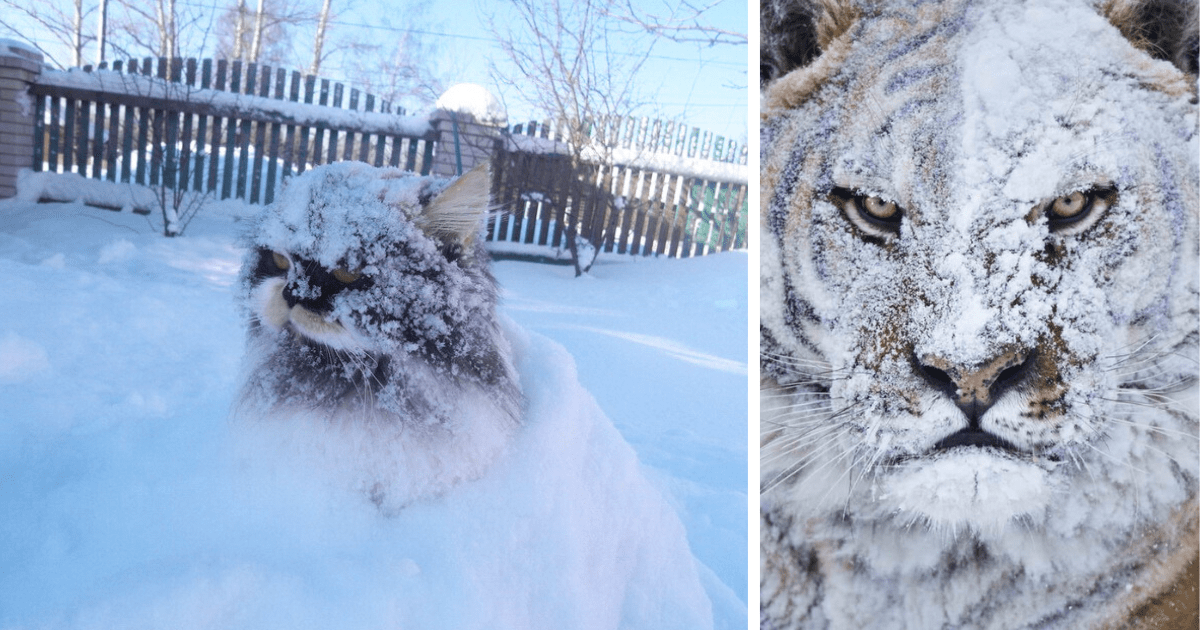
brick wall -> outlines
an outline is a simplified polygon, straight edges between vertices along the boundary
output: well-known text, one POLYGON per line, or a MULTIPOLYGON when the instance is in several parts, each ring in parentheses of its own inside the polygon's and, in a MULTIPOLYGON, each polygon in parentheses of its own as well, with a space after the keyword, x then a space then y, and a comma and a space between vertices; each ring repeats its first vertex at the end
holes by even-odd
POLYGON ((32 166, 33 151, 34 104, 27 91, 29 84, 37 80, 41 73, 42 55, 8 40, 0 40, 0 198, 7 198, 16 195, 16 180, 18 170, 32 166))

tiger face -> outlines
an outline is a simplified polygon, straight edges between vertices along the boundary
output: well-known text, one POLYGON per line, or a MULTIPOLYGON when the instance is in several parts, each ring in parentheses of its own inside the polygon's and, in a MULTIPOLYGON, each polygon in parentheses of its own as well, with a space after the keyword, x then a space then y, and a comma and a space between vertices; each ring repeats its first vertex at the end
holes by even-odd
POLYGON ((1090 5, 1071 2, 874 3, 845 8, 839 16, 806 14, 827 32, 811 64, 773 79, 763 99, 762 249, 763 509, 814 518, 832 515, 908 527, 999 536, 1013 528, 1071 531, 1085 515, 1107 510, 1122 514, 1122 528, 1162 518, 1195 497, 1196 484, 1197 134, 1195 83, 1173 66, 1139 51, 1090 5))

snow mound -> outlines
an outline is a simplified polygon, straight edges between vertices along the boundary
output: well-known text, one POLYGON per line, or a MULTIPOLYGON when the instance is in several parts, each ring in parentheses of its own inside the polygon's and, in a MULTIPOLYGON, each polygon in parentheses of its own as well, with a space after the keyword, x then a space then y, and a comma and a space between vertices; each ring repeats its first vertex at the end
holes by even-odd
POLYGON ((304 430, 287 424, 244 426, 228 421, 242 350, 242 325, 230 293, 237 277, 234 221, 209 212, 186 239, 163 239, 139 216, 74 206, 5 204, 0 225, 0 291, 11 303, 0 317, 0 364, 6 366, 0 389, 6 409, 0 428, 0 628, 712 628, 710 594, 724 590, 691 554, 683 525, 626 442, 578 379, 574 360, 558 343, 509 324, 504 328, 528 402, 525 425, 484 477, 387 515, 338 471, 317 466, 294 450, 304 430))

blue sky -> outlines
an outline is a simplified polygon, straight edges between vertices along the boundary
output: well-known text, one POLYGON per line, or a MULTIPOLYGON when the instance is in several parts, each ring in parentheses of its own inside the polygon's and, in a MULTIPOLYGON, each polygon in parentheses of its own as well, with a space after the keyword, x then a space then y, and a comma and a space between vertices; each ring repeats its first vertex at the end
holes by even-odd
MULTIPOLYGON (((492 13, 501 21, 510 4, 499 0, 432 0, 422 8, 417 1, 393 2, 382 0, 333 0, 334 11, 341 10, 336 28, 352 32, 351 38, 374 42, 399 35, 406 27, 416 31, 433 48, 438 75, 449 84, 466 82, 482 84, 497 94, 509 109, 510 123, 546 116, 524 105, 520 95, 495 83, 489 72, 489 60, 503 59, 486 18, 492 13)), ((638 115, 679 120, 740 142, 746 141, 749 75, 748 46, 683 44, 659 40, 644 65, 638 87, 645 105, 638 115)), ((724 0, 708 11, 708 22, 741 33, 748 33, 748 9, 746 0, 724 0)), ((230 5, 233 0, 177 0, 181 8, 203 10, 230 5)), ((32 28, 20 33, 0 33, 0 37, 32 39, 45 48, 53 50, 50 38, 32 28)), ((633 0, 647 12, 661 12, 662 0, 633 0)), ((302 59, 311 54, 311 42, 299 36, 294 46, 302 59)), ((317 10, 321 0, 299 0, 317 10)), ((69 10, 69 0, 50 0, 69 10)), ((54 56, 66 61, 71 57, 65 51, 54 56)), ((94 59, 95 52, 84 53, 89 61, 94 59)), ((336 61, 331 60, 331 75, 335 72, 336 61)), ((195 51, 183 50, 183 55, 195 55, 195 51)), ((92 25, 95 18, 88 18, 84 24, 92 25)), ((201 56, 213 54, 207 49, 201 56)), ((85 6, 95 4, 85 0, 85 6)))
MULTIPOLYGON (((648 103, 642 115, 680 120, 742 143, 746 137, 748 102, 748 47, 727 45, 709 46, 660 40, 656 43, 642 70, 641 90, 648 103)), ((437 50, 439 69, 454 82, 478 83, 492 90, 509 108, 510 123, 521 122, 533 115, 540 118, 543 114, 527 111, 522 105, 520 96, 495 83, 489 72, 489 60, 503 60, 503 54, 495 42, 487 17, 494 14, 497 20, 503 20, 509 3, 495 0, 434 0, 418 19, 422 34, 437 50)), ((724 0, 709 11, 709 22, 727 30, 748 33, 748 9, 746 0, 724 0)), ((388 5, 377 0, 360 0, 356 15, 369 20, 376 11, 389 11, 388 5)), ((635 0, 648 11, 660 11, 662 0, 635 0)), ((386 32, 387 28, 363 29, 368 38, 386 32)), ((393 15, 389 17, 392 26, 403 23, 403 19, 393 15)), ((351 15, 345 15, 343 21, 352 21, 351 15)))

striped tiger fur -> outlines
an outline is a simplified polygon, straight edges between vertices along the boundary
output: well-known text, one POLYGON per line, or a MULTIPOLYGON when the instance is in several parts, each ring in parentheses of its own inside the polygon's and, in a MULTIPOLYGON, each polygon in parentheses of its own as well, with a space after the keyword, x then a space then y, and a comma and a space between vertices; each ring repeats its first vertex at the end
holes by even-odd
POLYGON ((761 627, 766 628, 1196 628, 1198 417, 1200 144, 1198 138, 1195 2, 1052 0, 828 0, 766 3, 762 8, 761 339, 761 627))

